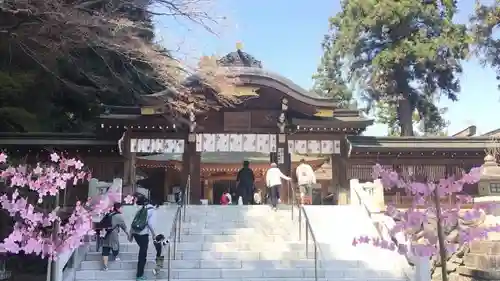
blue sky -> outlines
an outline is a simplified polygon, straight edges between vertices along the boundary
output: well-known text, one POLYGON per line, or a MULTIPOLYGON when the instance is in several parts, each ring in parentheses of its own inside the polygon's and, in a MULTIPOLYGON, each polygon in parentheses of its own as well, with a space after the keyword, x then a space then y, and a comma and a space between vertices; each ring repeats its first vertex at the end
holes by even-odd
MULTIPOLYGON (((308 90, 313 84, 311 77, 315 71, 322 53, 320 44, 328 26, 328 17, 340 11, 339 1, 326 0, 294 1, 277 0, 267 1, 262 0, 244 1, 219 0, 213 10, 227 17, 223 25, 217 28, 218 38, 189 24, 158 18, 156 25, 158 38, 167 46, 179 45, 182 52, 178 55, 185 55, 186 59, 213 54, 222 55, 235 50, 235 42, 242 41, 245 51, 262 61, 264 67, 289 78, 308 90)), ((445 117, 451 122, 448 131, 454 133, 470 125, 476 125, 480 134, 500 127, 499 118, 495 116, 500 105, 500 94, 497 87, 496 74, 492 69, 484 68, 476 60, 472 59, 463 63, 464 72, 461 78, 461 91, 459 101, 454 103, 443 99, 439 104, 449 108, 445 117)), ((473 10, 474 0, 460 0, 457 21, 465 22, 473 10)), ((376 124, 367 130, 366 135, 385 135, 387 130, 384 125, 376 124)))

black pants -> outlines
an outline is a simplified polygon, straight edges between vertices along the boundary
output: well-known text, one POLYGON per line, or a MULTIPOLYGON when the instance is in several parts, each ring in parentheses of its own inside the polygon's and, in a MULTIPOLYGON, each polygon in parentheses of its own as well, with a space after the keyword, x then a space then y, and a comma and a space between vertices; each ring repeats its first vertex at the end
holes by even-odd
POLYGON ((133 237, 138 245, 139 247, 137 270, 136 277, 142 277, 144 274, 144 270, 146 262, 148 248, 149 242, 149 234, 140 235, 138 234, 134 234, 133 237))
POLYGON ((162 256, 162 243, 160 242, 156 242, 156 240, 153 244, 155 248, 156 252, 156 256, 157 258, 162 256))
POLYGON ((250 193, 248 189, 242 188, 243 189, 238 189, 238 196, 240 196, 242 197, 242 201, 244 205, 248 205, 250 201, 250 193))
POLYGON ((281 185, 274 185, 270 187, 270 195, 271 203, 272 207, 277 207, 279 192, 279 188, 280 190, 281 185))
POLYGON ((103 246, 102 249, 102 256, 110 256, 111 252, 114 258, 115 257, 116 258, 118 256, 119 252, 118 250, 112 250, 112 248, 111 247, 103 246))

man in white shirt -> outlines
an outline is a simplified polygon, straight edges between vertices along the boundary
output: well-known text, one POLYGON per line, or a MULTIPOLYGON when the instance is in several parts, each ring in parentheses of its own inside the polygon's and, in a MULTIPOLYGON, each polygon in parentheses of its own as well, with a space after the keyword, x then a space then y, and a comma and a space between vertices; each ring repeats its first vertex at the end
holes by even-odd
POLYGON ((277 209, 278 195, 278 191, 281 187, 282 179, 289 181, 292 179, 283 174, 277 166, 276 163, 271 163, 270 168, 267 170, 266 175, 266 184, 268 188, 270 188, 271 199, 271 203, 274 210, 276 211, 277 209))
POLYGON ((310 193, 312 185, 316 183, 316 177, 314 171, 310 165, 306 163, 304 159, 301 159, 299 165, 296 169, 297 182, 298 184, 301 198, 301 202, 303 202, 303 199, 306 194, 310 195, 310 193))

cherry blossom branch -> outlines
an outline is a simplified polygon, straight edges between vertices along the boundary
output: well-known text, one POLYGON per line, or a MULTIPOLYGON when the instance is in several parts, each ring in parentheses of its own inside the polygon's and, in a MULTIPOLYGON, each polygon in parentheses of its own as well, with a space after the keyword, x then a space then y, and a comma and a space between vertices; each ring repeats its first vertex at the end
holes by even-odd
MULTIPOLYGON (((51 259, 57 258, 58 254, 79 247, 86 235, 93 234, 92 216, 108 211, 114 202, 119 201, 113 194, 105 195, 107 197, 91 198, 85 203, 78 202, 70 214, 65 217, 61 215, 59 206, 55 206, 50 210, 37 211, 37 205, 44 203, 45 198, 51 198, 58 195, 64 189, 74 187, 78 182, 88 180, 91 175, 84 169, 84 165, 80 160, 72 159, 67 159, 55 153, 50 154, 51 165, 38 163, 34 169, 26 165, 20 165, 16 167, 10 166, 0 171, 0 178, 13 191, 10 195, 4 194, 0 196, 0 205, 12 218, 17 218, 12 231, 9 235, 0 245, 0 249, 13 253, 23 252, 27 254, 34 254, 51 259), (36 193, 38 197, 36 205, 29 203, 27 196, 22 196, 20 190, 28 190, 36 193)), ((0 163, 6 163, 8 156, 0 152, 0 163)))
POLYGON ((390 231, 392 236, 401 233, 411 242, 410 246, 400 245, 398 249, 393 242, 364 236, 353 238, 353 246, 370 243, 374 246, 397 251, 403 254, 408 254, 418 256, 431 256, 446 252, 455 251, 458 245, 462 245, 471 241, 486 238, 489 232, 500 231, 500 226, 472 227, 457 228, 458 241, 450 242, 447 238, 440 239, 436 228, 450 229, 455 228, 463 221, 470 221, 479 220, 496 209, 498 205, 494 203, 483 203, 475 204, 471 210, 462 210, 461 205, 472 201, 470 196, 456 193, 462 192, 464 184, 473 184, 479 181, 481 173, 481 168, 473 168, 467 173, 463 172, 461 177, 452 176, 436 180, 422 175, 401 175, 391 169, 387 169, 378 164, 373 167, 373 179, 380 179, 385 189, 401 188, 414 197, 411 207, 404 211, 399 211, 392 205, 387 206, 386 214, 399 220, 390 231), (452 195, 456 196, 458 201, 454 204, 449 204, 441 206, 435 202, 441 198, 452 195), (435 231, 423 230, 424 226, 430 226, 435 231), (441 240, 444 245, 440 246, 439 240, 441 240))

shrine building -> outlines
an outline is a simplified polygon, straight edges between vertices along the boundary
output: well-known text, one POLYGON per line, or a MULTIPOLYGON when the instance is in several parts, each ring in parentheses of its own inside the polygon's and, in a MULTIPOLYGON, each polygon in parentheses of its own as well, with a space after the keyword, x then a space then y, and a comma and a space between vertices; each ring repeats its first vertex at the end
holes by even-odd
MULTIPOLYGON (((348 203, 349 179, 356 178, 365 181, 371 180, 371 168, 376 162, 399 171, 421 171, 438 178, 482 165, 486 150, 500 147, 491 137, 499 133, 494 131, 482 136, 474 136, 476 128, 469 128, 451 137, 372 137, 361 135, 374 122, 356 108, 341 108, 332 100, 309 92, 283 76, 264 69, 262 63, 250 55, 239 49, 217 60, 218 65, 225 68, 238 79, 234 101, 231 106, 199 113, 190 110, 180 121, 170 119, 166 113, 167 104, 173 101, 168 92, 144 96, 138 106, 127 106, 103 105, 103 113, 96 121, 96 131, 91 134, 0 134, 0 148, 11 153, 38 155, 41 150, 51 149, 83 158, 97 177, 104 180, 117 176, 123 177, 126 187, 125 193, 133 192, 137 187, 138 174, 148 179, 138 183, 148 188, 155 200, 165 201, 175 186, 184 186, 190 181, 190 199, 192 204, 198 204, 204 199, 216 204, 221 192, 234 186, 237 172, 241 167, 244 160, 248 160, 257 177, 257 187, 265 189, 262 179, 271 161, 277 163, 283 173, 293 176, 296 165, 302 158, 312 165, 322 186, 322 194, 334 193, 341 203, 348 203)), ((197 88, 197 93, 209 100, 213 98, 213 89, 197 88)), ((385 195, 404 201, 404 193, 396 190, 385 195)), ((285 203, 291 192, 285 184, 280 192, 285 203)), ((477 186, 469 186, 466 192, 477 193, 477 186)))

